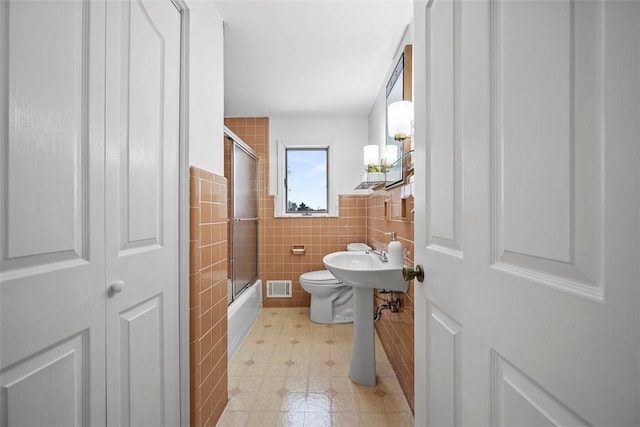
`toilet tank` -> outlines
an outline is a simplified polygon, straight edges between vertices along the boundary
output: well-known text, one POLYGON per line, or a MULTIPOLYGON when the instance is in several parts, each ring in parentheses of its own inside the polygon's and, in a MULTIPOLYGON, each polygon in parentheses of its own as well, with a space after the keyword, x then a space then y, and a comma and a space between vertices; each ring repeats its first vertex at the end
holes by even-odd
POLYGON ((372 248, 366 244, 364 243, 349 243, 347 246, 347 250, 350 251, 362 251, 371 250, 372 248))

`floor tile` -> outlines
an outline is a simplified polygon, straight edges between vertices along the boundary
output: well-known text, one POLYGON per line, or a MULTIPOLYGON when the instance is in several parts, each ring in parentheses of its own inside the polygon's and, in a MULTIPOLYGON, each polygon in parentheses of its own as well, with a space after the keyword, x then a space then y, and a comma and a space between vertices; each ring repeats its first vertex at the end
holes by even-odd
POLYGON ((357 412, 346 412, 342 413, 332 413, 332 427, 357 427, 361 425, 359 415, 357 412))
POLYGON ((396 427, 395 424, 389 424, 385 414, 383 413, 378 413, 360 412, 360 418, 362 426, 373 427, 396 427))
POLYGON ((316 412, 331 413, 331 398, 324 393, 313 393, 309 392, 311 393, 307 393, 306 399, 306 403, 305 412, 316 412))
POLYGON ((246 427, 277 427, 280 413, 276 411, 252 411, 246 427))
POLYGON ((353 331, 353 324, 324 325, 311 323, 307 309, 295 308, 264 308, 247 337, 229 364, 229 401, 219 422, 218 427, 272 426, 283 427, 359 427, 412 426, 415 421, 389 362, 376 335, 376 364, 377 386, 369 387, 353 383, 348 377, 353 331))
POLYGON ((304 425, 304 421, 305 411, 289 411, 287 412, 280 412, 278 421, 277 426, 280 427, 299 427, 304 425))
POLYGON ((219 427, 243 427, 247 425, 249 418, 251 414, 248 412, 225 410, 222 416, 217 425, 219 427))
POLYGON ((300 411, 304 412, 306 409, 306 392, 304 393, 289 393, 282 398, 281 403, 280 411, 300 411))
POLYGON ((330 412, 305 412, 304 427, 332 427, 332 418, 330 412))

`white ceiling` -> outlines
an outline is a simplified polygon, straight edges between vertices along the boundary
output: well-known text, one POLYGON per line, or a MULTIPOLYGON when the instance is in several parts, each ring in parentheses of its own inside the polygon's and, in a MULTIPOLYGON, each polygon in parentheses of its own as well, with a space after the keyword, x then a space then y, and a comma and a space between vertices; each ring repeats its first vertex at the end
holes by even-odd
POLYGON ((225 117, 256 117, 282 115, 320 116, 349 115, 367 116, 392 66, 395 53, 413 15, 412 0, 217 0, 216 2, 224 21, 225 31, 225 117))

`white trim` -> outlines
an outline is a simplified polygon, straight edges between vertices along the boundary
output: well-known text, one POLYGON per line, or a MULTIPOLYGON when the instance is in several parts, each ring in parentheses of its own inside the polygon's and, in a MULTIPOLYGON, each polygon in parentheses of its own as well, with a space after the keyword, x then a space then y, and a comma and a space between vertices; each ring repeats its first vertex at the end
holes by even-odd
POLYGON ((180 67, 180 117, 179 130, 180 134, 179 147, 179 182, 178 209, 179 221, 178 228, 179 241, 178 246, 179 265, 178 269, 179 347, 179 370, 180 424, 184 426, 191 424, 190 419, 190 364, 189 341, 190 337, 189 274, 190 213, 189 180, 189 135, 188 131, 189 115, 189 79, 189 46, 190 12, 188 7, 183 0, 171 0, 181 14, 180 67))
POLYGON ((315 141, 305 144, 304 141, 300 141, 296 144, 290 144, 278 139, 276 148, 277 162, 276 166, 277 172, 276 192, 274 199, 274 217, 281 218, 306 218, 329 217, 338 217, 338 197, 335 193, 335 187, 333 177, 335 152, 332 141, 315 141), (283 192, 284 188, 285 170, 285 155, 286 149, 327 149, 328 160, 327 183, 328 194, 327 197, 327 212, 306 214, 291 213, 287 213, 285 208, 286 196, 283 192))

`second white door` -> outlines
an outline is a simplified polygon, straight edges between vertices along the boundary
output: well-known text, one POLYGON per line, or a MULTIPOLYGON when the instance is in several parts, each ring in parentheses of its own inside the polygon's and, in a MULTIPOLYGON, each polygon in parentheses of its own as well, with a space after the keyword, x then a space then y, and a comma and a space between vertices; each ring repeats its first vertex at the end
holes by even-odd
POLYGON ((107 355, 107 420, 109 425, 179 425, 178 334, 178 175, 180 64, 180 13, 170 1, 148 1, 132 0, 107 3, 107 23, 106 200, 106 261, 108 300, 106 313, 107 355))

